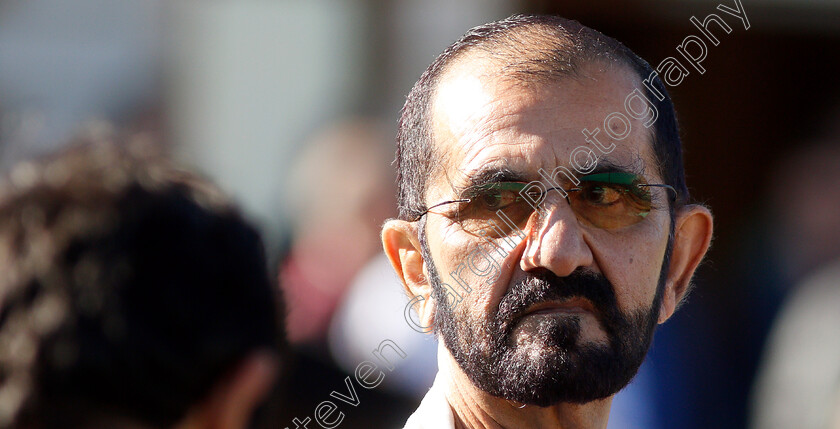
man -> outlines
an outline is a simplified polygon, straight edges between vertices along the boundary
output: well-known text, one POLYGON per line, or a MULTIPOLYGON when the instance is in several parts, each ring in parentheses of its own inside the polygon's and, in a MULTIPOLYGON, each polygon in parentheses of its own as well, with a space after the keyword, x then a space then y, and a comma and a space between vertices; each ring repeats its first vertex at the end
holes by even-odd
POLYGON ((0 428, 244 428, 274 382, 277 365, 279 330, 273 291, 260 238, 215 187, 193 175, 175 168, 139 141, 120 146, 105 141, 77 146, 54 158, 37 163, 23 163, 14 168, 0 196, 0 428))
POLYGON ((712 216, 707 208, 689 203, 675 113, 664 86, 648 64, 618 42, 576 22, 554 17, 517 16, 473 29, 447 49, 431 64, 411 91, 402 112, 398 137, 399 219, 386 222, 382 234, 385 251, 416 307, 420 326, 432 326, 440 341, 437 380, 405 428, 605 428, 613 395, 629 383, 645 357, 656 324, 668 319, 689 291, 692 275, 708 249, 712 233, 712 216))

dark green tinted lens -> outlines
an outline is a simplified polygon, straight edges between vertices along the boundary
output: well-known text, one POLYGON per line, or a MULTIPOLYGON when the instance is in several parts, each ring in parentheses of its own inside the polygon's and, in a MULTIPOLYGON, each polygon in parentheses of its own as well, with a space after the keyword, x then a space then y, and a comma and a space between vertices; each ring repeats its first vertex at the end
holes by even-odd
POLYGON ((648 189, 637 185, 642 183, 639 177, 633 174, 623 173, 601 173, 581 177, 580 186, 569 193, 569 200, 573 210, 577 216, 596 227, 606 229, 615 229, 625 227, 636 223, 644 219, 651 210, 651 198, 648 189))

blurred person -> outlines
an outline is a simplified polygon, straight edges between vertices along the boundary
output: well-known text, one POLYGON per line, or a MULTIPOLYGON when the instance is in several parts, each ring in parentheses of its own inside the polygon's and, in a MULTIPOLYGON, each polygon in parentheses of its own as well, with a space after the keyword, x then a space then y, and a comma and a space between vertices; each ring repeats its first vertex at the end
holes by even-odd
POLYGON ((0 428, 245 428, 273 384, 278 365, 282 307, 277 308, 260 237, 217 188, 197 176, 173 166, 143 139, 99 140, 74 146, 51 158, 15 165, 0 193, 0 428))
POLYGON ((797 151, 783 158, 783 164, 775 170, 770 205, 775 213, 775 229, 771 232, 778 260, 778 274, 792 285, 771 328, 752 394, 752 427, 756 429, 788 428, 825 429, 837 427, 840 410, 836 398, 840 397, 840 342, 836 341, 840 333, 840 197, 840 129, 824 134, 815 144, 795 146, 797 151))
POLYGON ((394 175, 389 167, 388 138, 384 127, 373 119, 347 119, 326 128, 305 144, 290 173, 289 194, 294 216, 291 249, 281 265, 279 276, 289 306, 288 327, 289 340, 293 344, 306 346, 323 353, 330 320, 355 275, 379 251, 377 232, 383 221, 392 216, 394 211, 394 175))
POLYGON ((613 396, 631 381, 645 357, 657 324, 667 321, 689 291, 693 274, 712 241, 712 216, 706 207, 691 202, 685 182, 680 141, 674 109, 663 83, 647 63, 617 41, 573 21, 557 17, 517 16, 474 28, 448 48, 430 65, 410 92, 400 119, 397 154, 399 218, 386 222, 382 234, 384 249, 419 313, 419 325, 433 328, 440 341, 437 379, 405 428, 574 427, 606 427, 613 396), (589 161, 575 165, 579 178, 568 168, 581 144, 589 144, 589 161), (625 111, 630 95, 637 94, 647 110, 625 111), (612 112, 628 112, 624 128, 609 123, 612 112))
POLYGON ((812 429, 834 429, 839 410, 836 398, 840 397, 840 332, 840 259, 805 280, 785 303, 771 332, 754 392, 753 416, 752 427, 756 429, 791 428, 812 429))
POLYGON ((329 333, 329 344, 332 357, 345 372, 352 373, 360 362, 370 359, 371 351, 376 349, 383 340, 393 340, 407 356, 392 362, 394 368, 383 381, 381 388, 415 400, 415 406, 423 397, 434 380, 437 369, 436 361, 437 343, 434 338, 417 331, 406 322, 405 309, 407 302, 405 294, 400 291, 400 284, 387 258, 381 252, 368 262, 353 280, 332 320, 329 333))
MULTIPOLYGON (((407 324, 404 317, 405 295, 399 291, 399 282, 387 258, 380 250, 377 232, 385 220, 395 214, 396 185, 394 171, 388 165, 392 152, 393 137, 386 132, 386 128, 374 119, 355 118, 327 127, 304 151, 295 176, 299 182, 295 187, 303 216, 295 246, 296 254, 302 256, 315 237, 324 249, 314 249, 310 256, 312 285, 293 282, 295 296, 303 295, 294 302, 307 302, 327 306, 321 294, 324 285, 314 280, 332 275, 337 304, 330 316, 327 339, 331 357, 345 372, 352 374, 359 363, 370 358, 372 352, 385 338, 394 341, 407 354, 406 358, 393 362, 395 368, 385 379, 381 388, 420 401, 433 380, 436 370, 435 360, 437 345, 428 336, 420 335, 407 324), (322 270, 322 259, 329 251, 332 270, 322 270), (314 188, 324 190, 317 193, 310 192, 314 188)), ((315 323, 312 310, 302 306, 291 311, 299 317, 294 319, 297 329, 305 322, 315 323)), ((284 284, 288 289, 292 278, 284 278, 284 284)))
POLYGON ((357 389, 358 403, 350 410, 343 410, 342 429, 396 426, 417 403, 411 399, 412 389, 406 386, 415 376, 424 377, 428 374, 409 365, 428 354, 415 351, 418 342, 422 349, 426 342, 407 327, 401 316, 405 297, 395 293, 398 282, 390 269, 382 272, 378 232, 383 222, 395 213, 395 176, 389 165, 391 160, 390 138, 386 127, 373 118, 356 117, 344 119, 326 126, 304 144, 289 173, 288 199, 294 219, 290 250, 280 264, 279 277, 289 309, 288 329, 292 352, 288 361, 285 400, 286 415, 280 421, 293 428, 293 418, 304 419, 303 415, 330 397, 330 391, 344 389, 344 378, 354 375, 355 368, 362 362, 372 358, 371 352, 384 340, 391 339, 411 354, 411 358, 394 360, 394 364, 403 368, 388 373, 381 389, 357 389), (389 311, 396 308, 396 317, 389 311))

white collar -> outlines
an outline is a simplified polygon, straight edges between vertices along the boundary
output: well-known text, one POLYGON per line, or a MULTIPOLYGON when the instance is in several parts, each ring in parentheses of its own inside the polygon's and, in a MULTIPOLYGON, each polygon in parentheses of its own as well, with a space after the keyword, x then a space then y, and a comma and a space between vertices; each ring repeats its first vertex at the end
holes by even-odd
POLYGON ((432 386, 422 401, 417 409, 409 418, 403 429, 455 429, 454 416, 451 408, 446 398, 444 388, 445 378, 439 371, 432 386))

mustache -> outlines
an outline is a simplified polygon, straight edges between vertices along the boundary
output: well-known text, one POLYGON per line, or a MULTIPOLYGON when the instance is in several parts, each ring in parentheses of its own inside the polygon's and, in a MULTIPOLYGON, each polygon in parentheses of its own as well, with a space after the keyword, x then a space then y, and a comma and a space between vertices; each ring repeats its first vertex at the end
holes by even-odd
POLYGON ((613 286, 604 275, 585 268, 580 267, 567 276, 561 278, 545 268, 531 273, 527 277, 515 283, 501 299, 496 316, 496 320, 502 323, 503 330, 510 327, 533 305, 551 301, 560 301, 575 297, 580 297, 589 300, 596 311, 595 315, 608 331, 613 330, 622 319, 622 315, 618 307, 613 286))

